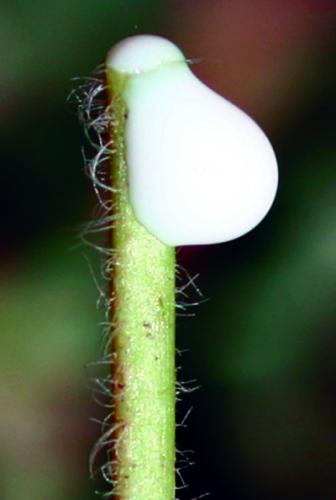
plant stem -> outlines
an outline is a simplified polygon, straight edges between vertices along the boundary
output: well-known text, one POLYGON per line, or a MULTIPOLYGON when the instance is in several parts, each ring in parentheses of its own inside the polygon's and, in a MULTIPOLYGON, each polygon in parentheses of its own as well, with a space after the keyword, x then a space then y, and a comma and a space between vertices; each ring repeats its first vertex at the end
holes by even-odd
POLYGON ((114 111, 115 125, 110 126, 116 152, 112 155, 112 186, 116 191, 113 197, 114 224, 113 231, 113 249, 115 257, 112 286, 113 314, 112 322, 114 431, 113 478, 115 482, 114 497, 121 500, 173 500, 175 496, 175 295, 175 248, 164 245, 137 222, 129 200, 127 182, 127 166, 125 156, 125 142, 126 106, 122 98, 122 91, 127 80, 108 68, 107 77, 114 111))

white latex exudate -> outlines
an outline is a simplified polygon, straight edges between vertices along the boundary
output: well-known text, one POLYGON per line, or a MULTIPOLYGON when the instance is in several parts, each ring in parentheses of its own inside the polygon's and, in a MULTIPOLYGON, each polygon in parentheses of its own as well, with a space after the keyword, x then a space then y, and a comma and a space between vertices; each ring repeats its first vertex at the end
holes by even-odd
POLYGON ((130 199, 136 217, 152 234, 166 244, 170 246, 217 243, 232 240, 250 231, 263 219, 269 210, 275 197, 278 180, 277 162, 270 142, 256 123, 240 109, 207 87, 191 72, 183 54, 174 44, 163 38, 151 35, 140 35, 124 39, 109 52, 106 65, 129 76, 123 96, 128 109, 125 133, 129 182, 130 199))

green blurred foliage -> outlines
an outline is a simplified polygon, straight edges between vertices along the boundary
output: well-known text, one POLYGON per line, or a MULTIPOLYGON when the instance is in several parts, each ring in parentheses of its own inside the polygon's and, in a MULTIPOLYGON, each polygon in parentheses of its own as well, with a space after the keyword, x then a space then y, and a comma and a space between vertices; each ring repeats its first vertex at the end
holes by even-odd
MULTIPOLYGON (((220 350, 224 352, 221 364, 206 367, 222 380, 229 376, 238 381, 298 374, 308 368, 323 339, 323 324, 327 325, 334 317, 334 304, 336 289, 336 269, 335 265, 336 245, 335 221, 336 217, 335 190, 335 151, 328 146, 309 149, 304 155, 291 160, 288 165, 288 173, 284 172, 280 187, 277 208, 281 215, 281 227, 274 221, 276 234, 267 250, 267 255, 261 255, 252 266, 248 264, 235 271, 229 293, 225 292, 225 302, 222 307, 230 311, 230 318, 217 314, 213 309, 214 326, 223 332, 210 347, 209 360, 220 350), (226 330, 233 333, 225 335, 226 330), (315 172, 318 165, 319 175, 315 172)), ((221 297, 220 288, 216 296, 221 297)))

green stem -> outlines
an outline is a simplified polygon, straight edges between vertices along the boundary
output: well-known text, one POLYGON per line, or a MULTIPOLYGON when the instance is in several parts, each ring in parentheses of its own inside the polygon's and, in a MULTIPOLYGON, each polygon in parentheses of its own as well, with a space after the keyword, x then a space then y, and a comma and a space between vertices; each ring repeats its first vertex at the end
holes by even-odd
POLYGON ((114 497, 123 500, 173 500, 175 496, 175 341, 174 337, 175 323, 175 248, 164 245, 137 222, 130 204, 128 193, 124 137, 125 133, 126 107, 122 97, 122 91, 127 81, 109 69, 107 75, 108 85, 111 91, 115 122, 111 131, 116 151, 112 159, 112 185, 116 192, 113 198, 114 221, 113 236, 113 249, 115 253, 115 264, 113 274, 113 330, 112 334, 113 358, 114 448, 113 453, 114 459, 113 478, 115 482, 114 497))

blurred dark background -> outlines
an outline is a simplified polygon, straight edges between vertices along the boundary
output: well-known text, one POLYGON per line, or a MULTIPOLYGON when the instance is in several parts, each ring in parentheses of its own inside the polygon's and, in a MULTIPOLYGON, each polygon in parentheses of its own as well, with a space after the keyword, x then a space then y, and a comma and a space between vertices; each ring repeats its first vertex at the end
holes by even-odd
MULTIPOLYGON (((72 77, 89 75, 116 41, 128 35, 150 32, 167 36, 180 46, 188 58, 201 58, 192 68, 200 78, 252 115, 270 137, 280 163, 280 186, 275 205, 263 223, 245 237, 224 245, 180 249, 179 262, 192 274, 200 273, 197 283, 208 301, 188 310, 194 317, 178 317, 177 345, 184 352, 178 360, 180 380, 197 379, 200 389, 185 396, 177 408, 180 422, 192 406, 186 429, 178 428, 178 449, 192 451, 193 466, 182 472, 188 487, 177 492, 178 499, 192 499, 209 492, 211 498, 227 500, 336 499, 336 317, 334 307, 336 287, 335 122, 335 64, 336 2, 332 0, 188 0, 62 0, 47 2, 40 0, 1 0, 0 7, 1 256, 0 307, 1 346, 0 353, 0 498, 4 500, 28 500, 93 499, 96 485, 88 479, 88 453, 100 429, 89 417, 99 418, 99 408, 91 401, 86 364, 99 356, 101 342, 99 325, 104 313, 96 308, 97 293, 85 255, 95 268, 97 256, 76 245, 76 227, 90 218, 96 200, 83 173, 81 146, 85 139, 65 98, 73 87, 72 77)), ((191 292, 190 302, 199 300, 196 292, 191 292)))

